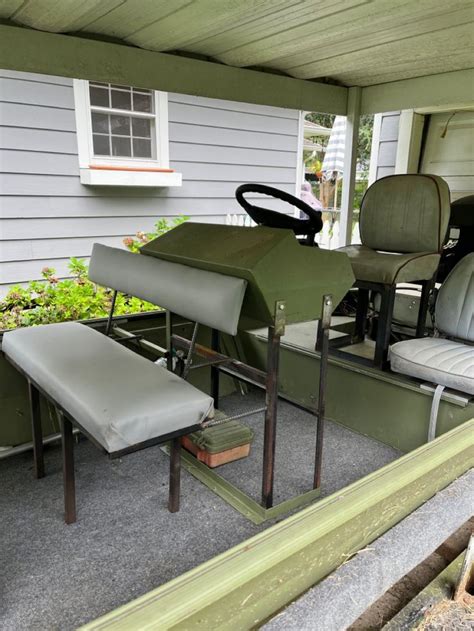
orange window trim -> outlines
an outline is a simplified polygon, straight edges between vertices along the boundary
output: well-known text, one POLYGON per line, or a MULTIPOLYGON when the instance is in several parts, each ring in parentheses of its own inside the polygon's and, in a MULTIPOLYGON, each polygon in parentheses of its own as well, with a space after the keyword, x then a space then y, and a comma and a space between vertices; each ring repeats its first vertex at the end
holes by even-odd
POLYGON ((169 169, 149 167, 129 167, 123 166, 101 165, 89 165, 89 168, 95 170, 123 171, 142 172, 149 172, 170 173, 174 173, 174 169, 169 169))

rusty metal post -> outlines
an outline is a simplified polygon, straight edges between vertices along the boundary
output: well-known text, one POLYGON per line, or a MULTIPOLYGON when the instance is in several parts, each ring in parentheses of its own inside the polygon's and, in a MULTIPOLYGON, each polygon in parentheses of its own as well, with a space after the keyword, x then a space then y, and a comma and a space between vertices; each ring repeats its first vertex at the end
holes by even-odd
POLYGON ((264 432, 263 470, 262 481, 262 505, 266 508, 272 507, 273 503, 274 470, 275 460, 276 429, 278 392, 278 376, 280 341, 285 329, 285 302, 277 301, 275 305, 275 311, 274 326, 268 328, 267 363, 267 369, 265 389, 266 393, 266 406, 264 432))
POLYGON ((108 337, 110 334, 111 330, 113 321, 113 317, 114 313, 116 300, 118 291, 116 289, 113 293, 110 310, 106 326, 105 333, 108 337))
MULTIPOLYGON (((220 374, 218 366, 211 366, 210 373, 211 371, 211 391, 210 393, 214 401, 214 407, 217 409, 219 406, 219 386, 220 374)), ((211 347, 213 351, 219 352, 219 331, 215 329, 212 329, 211 334, 211 347)))
POLYGON ((70 524, 76 521, 75 477, 74 468, 73 437, 73 430, 71 421, 65 417, 62 412, 58 410, 58 414, 60 421, 62 441, 63 471, 64 498, 65 518, 65 523, 70 524))
POLYGON ((313 488, 319 488, 321 483, 322 454, 323 446, 324 423, 325 411, 325 397, 327 378, 329 339, 329 333, 333 303, 331 294, 323 296, 322 315, 318 327, 318 338, 316 346, 320 353, 320 369, 319 380, 318 403, 316 412, 317 422, 315 459, 314 480, 313 488))
POLYGON ((172 340, 173 330, 172 332, 173 324, 173 314, 168 309, 166 312, 166 338, 167 360, 167 368, 169 371, 173 371, 173 345, 172 340))
POLYGON ((180 437, 172 439, 170 446, 170 470, 169 489, 168 510, 172 513, 179 511, 180 501, 180 486, 181 464, 181 441, 180 437))
POLYGON ((43 439, 42 434, 39 391, 31 381, 28 381, 30 411, 32 430, 33 449, 34 461, 34 474, 37 479, 44 477, 43 439))

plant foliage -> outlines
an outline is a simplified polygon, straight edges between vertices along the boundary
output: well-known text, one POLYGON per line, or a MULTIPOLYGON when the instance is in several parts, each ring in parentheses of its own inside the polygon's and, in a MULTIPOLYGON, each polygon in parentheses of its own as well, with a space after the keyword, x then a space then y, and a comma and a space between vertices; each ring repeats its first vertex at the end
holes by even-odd
MULTIPOLYGON (((8 329, 67 321, 107 317, 110 308, 113 292, 97 285, 88 279, 88 267, 85 261, 72 257, 69 262, 68 267, 71 277, 63 280, 58 279, 54 268, 44 267, 41 273, 43 280, 32 281, 25 287, 19 285, 13 286, 0 304, 0 329, 8 329)), ((170 225, 166 219, 161 219, 156 222, 154 231, 148 233, 137 232, 135 237, 124 238, 124 243, 131 252, 138 252, 141 246, 185 221, 188 217, 179 217, 170 225)), ((135 297, 128 296, 118 293, 113 314, 121 315, 145 312, 160 308, 135 297)))

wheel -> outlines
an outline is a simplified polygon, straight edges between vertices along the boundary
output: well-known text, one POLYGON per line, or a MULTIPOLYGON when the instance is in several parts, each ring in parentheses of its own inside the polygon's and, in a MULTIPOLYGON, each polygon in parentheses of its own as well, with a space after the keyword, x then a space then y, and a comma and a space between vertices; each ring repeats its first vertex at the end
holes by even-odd
POLYGON ((235 193, 236 199, 256 224, 269 227, 276 228, 291 229, 297 235, 304 235, 304 245, 314 245, 314 240, 315 236, 322 228, 323 224, 321 211, 317 211, 297 197, 276 188, 270 186, 254 183, 246 183, 238 187, 235 193), (297 208, 307 215, 308 219, 301 219, 258 206, 248 201, 244 196, 247 193, 257 193, 266 195, 283 201, 297 208))

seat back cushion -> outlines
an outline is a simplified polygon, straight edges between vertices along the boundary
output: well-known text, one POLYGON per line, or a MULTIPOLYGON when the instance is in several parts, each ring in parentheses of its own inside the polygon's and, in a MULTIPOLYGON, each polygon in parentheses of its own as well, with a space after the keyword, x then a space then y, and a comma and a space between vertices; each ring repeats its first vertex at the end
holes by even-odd
POLYGON ((98 284, 142 299, 200 323, 232 335, 236 335, 239 318, 247 282, 245 280, 199 269, 102 245, 95 243, 93 249, 89 270, 89 278, 98 284))
POLYGON ((448 186, 444 180, 438 176, 415 174, 389 176, 376 181, 368 188, 362 201, 360 215, 360 234, 362 244, 375 250, 403 253, 418 252, 440 252, 445 239, 450 215, 450 195, 448 186))
POLYGON ((474 342, 474 252, 465 256, 452 270, 441 287, 436 304, 436 325, 439 330, 446 335, 468 341, 474 342))

